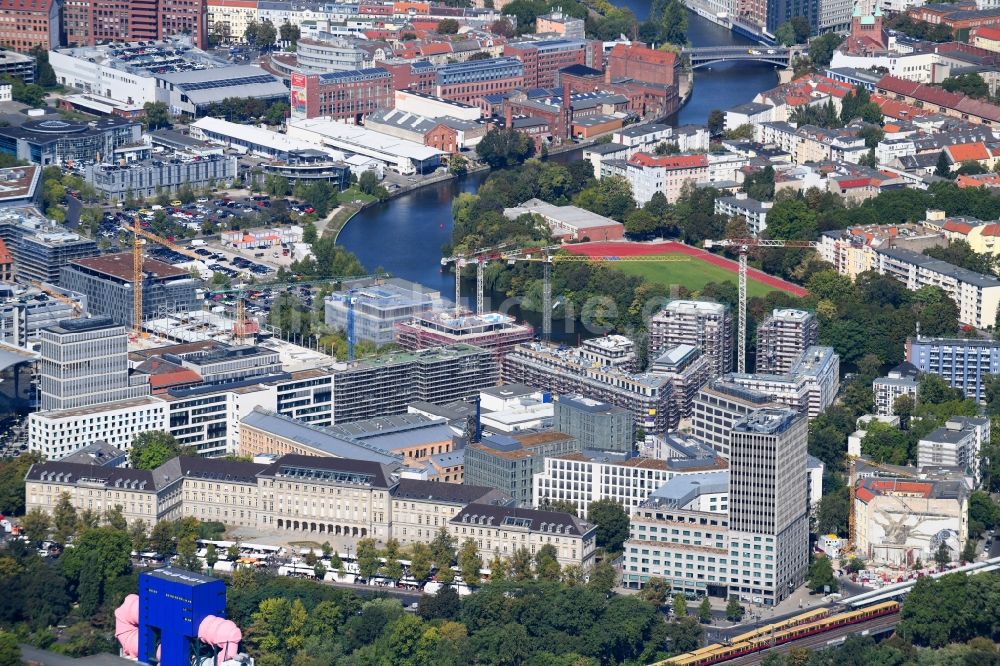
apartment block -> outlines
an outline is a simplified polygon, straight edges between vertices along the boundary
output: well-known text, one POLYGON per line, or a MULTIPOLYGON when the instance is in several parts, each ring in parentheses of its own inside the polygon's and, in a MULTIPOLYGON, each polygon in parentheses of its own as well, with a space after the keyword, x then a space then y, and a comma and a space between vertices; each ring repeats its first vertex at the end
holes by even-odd
POLYGON ((677 476, 689 476, 701 479, 728 467, 728 463, 708 447, 691 442, 691 446, 683 447, 681 455, 665 459, 657 459, 610 452, 583 451, 544 458, 544 466, 533 478, 533 503, 537 508, 548 502, 563 501, 572 503, 577 509, 577 515, 586 516, 591 502, 607 499, 613 500, 630 513, 660 487, 677 476))
POLYGON ((563 432, 579 441, 582 449, 624 452, 629 452, 633 449, 635 441, 635 433, 633 417, 629 411, 611 404, 579 395, 563 395, 558 397, 554 403, 554 419, 553 426, 556 431, 563 432))
POLYGON ((603 364, 595 359, 605 357, 601 349, 594 346, 568 349, 545 343, 530 343, 517 346, 503 358, 503 377, 506 382, 527 384, 558 395, 579 393, 627 410, 632 414, 635 425, 645 424, 648 417, 652 416, 652 430, 658 433, 665 431, 671 419, 672 389, 669 379, 648 373, 636 374, 623 369, 631 362, 627 354, 616 359, 623 363, 619 366, 603 364))
POLYGON ((601 44, 597 42, 589 42, 583 39, 544 39, 520 42, 514 42, 504 45, 504 55, 516 57, 524 66, 524 86, 528 88, 553 88, 559 83, 558 79, 560 70, 575 65, 598 67, 602 64, 601 44))
POLYGON ((778 374, 790 371, 792 367, 801 357, 807 348, 817 343, 819 330, 817 318, 814 313, 793 309, 776 309, 759 326, 757 332, 756 359, 756 372, 778 374))
POLYGON ((917 450, 917 466, 922 467, 947 467, 956 468, 973 477, 977 485, 982 480, 981 459, 981 450, 990 440, 991 423, 989 417, 952 417, 942 426, 929 433, 918 441, 917 450))
POLYGON ((710 361, 696 346, 683 344, 670 347, 652 361, 649 372, 654 375, 666 378, 670 381, 673 404, 670 427, 675 430, 682 419, 690 418, 693 411, 693 401, 700 390, 709 380, 711 373, 710 361))
POLYGON ((23 0, 3 0, 0 4, 0 44, 16 51, 26 52, 37 46, 46 51, 59 46, 60 22, 60 4, 58 0, 38 0, 28 3, 23 0))
POLYGON ((396 338, 399 345, 405 349, 413 351, 446 345, 463 343, 490 350, 499 358, 519 344, 531 341, 534 336, 534 330, 530 325, 518 322, 511 316, 493 312, 486 312, 481 314, 457 313, 447 309, 435 312, 429 311, 416 314, 410 320, 396 323, 396 338))
POLYGON ((959 322, 982 329, 994 326, 1000 306, 1000 279, 974 272, 910 250, 899 248, 886 248, 877 251, 877 269, 879 273, 891 276, 903 283, 909 290, 914 291, 925 286, 936 286, 942 288, 955 303, 959 311, 959 322))
POLYGON ((949 385, 962 391, 966 397, 981 402, 985 401, 985 383, 991 375, 1000 374, 1000 341, 981 339, 955 338, 931 338, 919 337, 906 339, 906 360, 920 372, 940 375, 949 385))
POLYGON ((532 506, 533 475, 542 471, 546 457, 580 451, 580 443, 568 434, 552 431, 536 433, 507 435, 485 435, 480 442, 467 443, 465 450, 463 483, 499 489, 510 496, 521 506, 532 506))
POLYGON ((894 414, 894 406, 896 399, 906 394, 916 401, 919 388, 919 382, 917 378, 919 372, 916 367, 906 361, 889 371, 888 376, 877 378, 873 381, 873 391, 875 398, 875 414, 879 416, 890 416, 894 414))
POLYGON ((742 218, 746 222, 748 231, 755 236, 763 232, 766 228, 766 217, 774 202, 761 202, 748 197, 744 192, 731 197, 720 197, 715 200, 715 213, 732 218, 742 218))
POLYGON ((812 346, 805 350, 788 372, 781 374, 746 374, 732 373, 727 377, 729 381, 768 395, 775 401, 802 412, 810 419, 815 418, 835 400, 839 389, 839 356, 834 352, 832 347, 812 346))
POLYGON ((734 337, 732 316, 727 307, 720 303, 690 300, 675 300, 668 303, 663 309, 652 316, 649 325, 649 357, 655 358, 671 347, 678 345, 690 345, 698 348, 710 363, 710 374, 713 378, 730 371, 733 363, 734 337))
POLYGON ((118 165, 100 164, 88 165, 85 169, 86 180, 92 184, 98 192, 117 201, 124 201, 130 194, 137 198, 153 197, 160 193, 173 194, 184 186, 199 190, 217 183, 229 183, 237 176, 237 160, 236 156, 205 155, 177 161, 149 160, 118 165))

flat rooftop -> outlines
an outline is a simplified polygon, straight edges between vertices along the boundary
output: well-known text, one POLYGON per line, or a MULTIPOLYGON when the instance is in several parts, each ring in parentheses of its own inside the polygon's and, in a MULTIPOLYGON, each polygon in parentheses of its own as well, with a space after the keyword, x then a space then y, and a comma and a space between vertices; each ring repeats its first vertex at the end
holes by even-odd
MULTIPOLYGON (((131 252, 125 252, 75 260, 71 263, 122 281, 133 282, 133 256, 131 252)), ((161 261, 143 257, 143 271, 149 276, 156 278, 190 277, 190 272, 161 261)))

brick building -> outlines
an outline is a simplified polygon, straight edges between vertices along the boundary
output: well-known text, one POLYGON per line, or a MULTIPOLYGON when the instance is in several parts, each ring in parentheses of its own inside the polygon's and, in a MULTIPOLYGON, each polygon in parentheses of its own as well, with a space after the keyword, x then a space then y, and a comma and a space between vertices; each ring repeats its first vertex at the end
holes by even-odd
POLYGON ((593 41, 562 39, 512 43, 504 46, 504 55, 516 57, 524 64, 524 86, 531 88, 550 88, 557 85, 558 74, 561 69, 574 65, 600 66, 602 60, 601 43, 593 41))
POLYGON ((680 78, 680 61, 675 53, 651 49, 640 44, 616 44, 609 53, 606 73, 610 82, 620 79, 628 79, 656 84, 677 86, 680 78))
POLYGON ((408 90, 428 94, 434 94, 436 78, 436 69, 433 64, 428 61, 421 61, 411 62, 399 60, 380 61, 379 66, 389 71, 392 77, 392 86, 394 90, 408 90))
POLYGON ((968 39, 971 30, 977 28, 985 26, 994 26, 1000 24, 1000 7, 977 9, 975 3, 957 3, 953 5, 939 4, 930 4, 910 9, 907 13, 913 19, 937 25, 945 25, 951 29, 956 39, 963 40, 968 39))
POLYGON ((308 74, 293 73, 291 78, 290 105, 292 118, 300 119, 320 117, 326 117, 358 124, 363 116, 376 110, 392 108, 394 104, 393 77, 388 70, 381 68, 364 69, 320 74, 308 74))
POLYGON ((72 46, 93 46, 100 42, 113 41, 129 34, 129 0, 107 0, 98 4, 90 0, 66 0, 63 9, 63 28, 66 44, 72 46))
POLYGON ((0 0, 0 44, 18 51, 27 51, 36 46, 49 50, 59 44, 59 4, 57 0, 0 0))
POLYGON ((486 95, 510 92, 525 85, 525 66, 515 57, 500 57, 496 58, 446 65, 438 69, 436 75, 436 96, 475 105, 486 95))
POLYGON ((207 6, 205 0, 66 0, 63 8, 62 27, 67 45, 74 46, 92 46, 102 43, 125 40, 132 41, 157 41, 178 35, 189 35, 196 47, 206 48, 208 35, 207 6))
POLYGON ((609 80, 604 71, 581 65, 573 65, 558 72, 560 84, 569 84, 573 93, 582 93, 600 91, 621 95, 629 99, 628 110, 642 117, 661 117, 673 114, 679 107, 678 89, 676 85, 666 85, 633 80, 609 80))

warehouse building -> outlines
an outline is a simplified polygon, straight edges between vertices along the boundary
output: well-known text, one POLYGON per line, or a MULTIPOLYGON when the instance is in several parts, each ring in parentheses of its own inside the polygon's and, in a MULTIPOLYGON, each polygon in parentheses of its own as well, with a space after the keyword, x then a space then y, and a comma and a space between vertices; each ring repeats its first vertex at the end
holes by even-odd
POLYGON ((188 70, 155 75, 157 80, 158 100, 166 102, 172 114, 186 114, 192 116, 202 116, 215 104, 229 98, 255 99, 265 101, 283 101, 288 99, 288 89, 278 77, 254 65, 235 66, 188 70))
MULTIPOLYGON (((134 318, 133 263, 132 253, 127 252, 77 260, 64 267, 59 281, 62 286, 86 296, 90 313, 108 316, 119 324, 132 327, 134 318)), ((199 308, 196 291, 201 281, 192 278, 188 271, 154 259, 144 258, 143 263, 144 276, 142 305, 144 319, 160 317, 167 313, 188 312, 199 308)))
POLYGON ((321 118, 290 120, 287 125, 287 134, 289 138, 307 142, 317 146, 323 146, 348 154, 358 155, 376 160, 404 175, 430 173, 440 166, 443 152, 416 142, 402 139, 358 126, 321 118))

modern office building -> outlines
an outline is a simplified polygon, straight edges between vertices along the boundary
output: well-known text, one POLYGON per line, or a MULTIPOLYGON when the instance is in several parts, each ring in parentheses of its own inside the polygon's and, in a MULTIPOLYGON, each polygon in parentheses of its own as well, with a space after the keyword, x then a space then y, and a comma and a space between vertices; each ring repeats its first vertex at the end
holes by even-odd
POLYGON ((145 383, 133 384, 130 378, 127 356, 127 335, 124 327, 107 318, 65 320, 40 332, 41 358, 39 363, 40 387, 40 409, 45 410, 60 410, 84 407, 143 396, 149 394, 149 386, 145 383))
POLYGON ((161 193, 172 194, 183 187, 202 189, 216 184, 223 185, 232 182, 237 176, 237 160, 236 156, 209 155, 196 157, 162 160, 147 160, 119 165, 107 163, 88 165, 85 170, 85 178, 100 193, 119 202, 131 197, 141 199, 153 197, 161 193))
POLYGON ((956 417, 949 418, 944 426, 937 428, 920 439, 917 445, 917 466, 922 467, 944 467, 957 468, 974 479, 977 485, 982 480, 981 451, 990 441, 991 423, 988 417, 956 417))
POLYGON ((659 356, 652 360, 649 370, 651 374, 670 379, 673 402, 670 428, 675 429, 680 421, 692 417, 694 399, 703 386, 709 381, 711 370, 709 359, 694 345, 681 344, 667 348, 659 356))
POLYGON ((14 273, 19 279, 30 282, 41 282, 54 284, 59 281, 63 268, 72 262, 92 257, 98 253, 97 243, 60 227, 54 225, 49 227, 41 227, 33 231, 20 230, 25 233, 13 242, 14 264, 14 273))
POLYGON ((545 457, 543 469, 533 476, 533 505, 540 508, 548 502, 564 501, 572 503, 577 508, 577 515, 586 516, 590 502, 609 499, 619 504, 629 513, 667 482, 677 476, 696 476, 700 478, 727 468, 727 463, 710 448, 692 442, 690 446, 680 447, 683 455, 662 459, 639 457, 628 454, 587 450, 566 454, 545 457))
POLYGON ((464 476, 463 483, 484 486, 498 489, 510 496, 521 506, 532 506, 533 475, 542 471, 545 458, 580 451, 580 443, 569 435, 554 431, 534 433, 506 435, 485 435, 480 442, 470 442, 465 445, 464 476))
POLYGON ((88 163, 102 159, 111 161, 119 159, 120 151, 140 143, 141 125, 137 122, 114 116, 88 121, 71 120, 55 117, 47 117, 37 120, 30 120, 20 125, 0 128, 0 152, 41 166, 88 163))
POLYGON ((68 296, 68 301, 58 300, 33 287, 20 293, 0 287, 0 328, 0 342, 18 347, 28 347, 30 343, 38 341, 41 329, 57 324, 59 321, 71 319, 77 314, 76 310, 85 311, 85 303, 78 297, 68 296))
POLYGON ((985 384, 991 375, 1000 374, 1000 341, 976 338, 931 338, 917 336, 906 340, 906 360, 920 372, 940 375, 950 386, 961 390, 966 397, 981 402, 985 401, 985 384))
POLYGON ((733 319, 726 305, 714 302, 687 300, 673 300, 651 318, 649 325, 649 357, 655 358, 671 347, 678 345, 691 345, 697 347, 710 362, 710 373, 713 378, 730 371, 733 363, 734 342, 733 319))
POLYGON ((673 406, 671 382, 669 378, 646 373, 637 374, 623 368, 631 367, 633 348, 611 342, 606 350, 597 344, 575 348, 565 348, 545 343, 531 343, 519 345, 503 358, 503 379, 507 382, 528 384, 558 395, 580 393, 597 400, 631 411, 635 426, 645 425, 648 417, 652 416, 652 431, 657 434, 667 430, 673 406), (617 361, 620 365, 605 364, 601 359, 617 361), (614 353, 610 359, 607 351, 614 353))
POLYGON ((633 450, 636 436, 632 414, 623 408, 579 395, 562 395, 557 398, 554 404, 554 429, 572 436, 580 442, 582 449, 628 453, 633 450))
POLYGON ((490 312, 479 314, 463 313, 458 315, 452 310, 418 312, 412 319, 396 324, 396 340, 402 348, 414 351, 445 345, 464 343, 493 351, 499 359, 518 345, 532 341, 535 331, 530 325, 518 322, 511 316, 490 312))
POLYGON ((814 313, 793 309, 776 309, 758 326, 756 352, 756 373, 780 374, 788 372, 801 357, 808 347, 815 345, 818 340, 818 322, 814 313))
POLYGON ((807 486, 807 427, 805 417, 791 409, 759 409, 734 425, 731 432, 732 447, 729 470, 705 477, 675 477, 633 511, 629 541, 625 543, 624 585, 641 588, 652 576, 663 577, 675 592, 731 598, 773 607, 791 594, 805 580, 809 562, 809 500, 807 486))
POLYGON ((730 453, 732 427, 752 412, 767 407, 780 407, 770 395, 736 384, 725 378, 721 378, 712 381, 700 390, 693 404, 692 434, 695 438, 708 444, 724 457, 728 458, 730 453))
MULTIPOLYGON (((63 267, 59 283, 63 287, 86 296, 90 312, 109 317, 119 324, 131 327, 134 323, 134 288, 133 257, 131 251, 76 260, 63 267)), ((168 313, 188 312, 199 309, 200 304, 197 298, 197 290, 201 285, 200 280, 194 279, 188 270, 144 256, 142 267, 144 278, 142 285, 143 320, 160 317, 168 313)))
POLYGON ((908 395, 916 402, 919 386, 918 376, 919 372, 911 363, 903 362, 888 372, 888 376, 876 378, 873 382, 873 391, 875 399, 875 414, 879 416, 890 416, 894 414, 895 400, 904 395, 908 395))
POLYGON ((891 247, 877 250, 878 272, 893 277, 904 284, 911 292, 926 286, 937 286, 945 291, 959 309, 958 318, 961 323, 983 329, 991 327, 995 324, 1000 307, 1000 281, 997 277, 974 272, 907 249, 891 247))
POLYGON ((349 310, 353 308, 355 340, 368 341, 380 346, 395 342, 395 325, 410 320, 418 314, 441 309, 444 303, 440 292, 396 277, 373 284, 354 286, 327 296, 325 304, 325 321, 327 325, 342 330, 346 330, 349 310))

